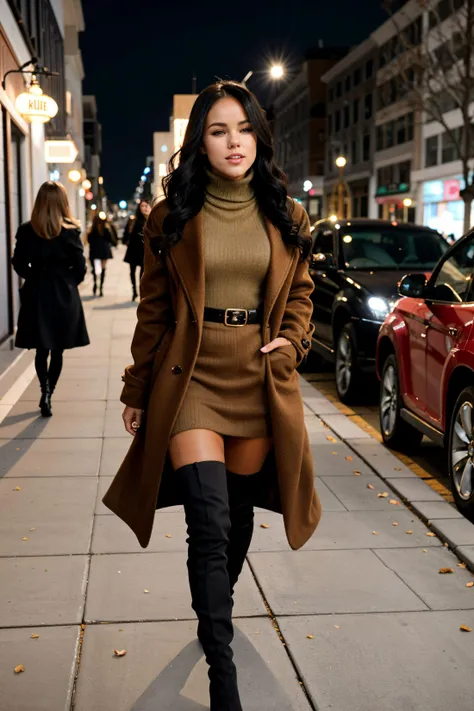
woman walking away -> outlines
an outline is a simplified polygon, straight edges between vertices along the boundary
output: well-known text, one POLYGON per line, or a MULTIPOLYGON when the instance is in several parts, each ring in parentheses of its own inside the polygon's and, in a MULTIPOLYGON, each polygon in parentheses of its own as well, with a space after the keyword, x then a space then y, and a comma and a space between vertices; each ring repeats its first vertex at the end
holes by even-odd
POLYGON ((93 295, 97 295, 97 278, 100 277, 100 287, 99 296, 103 297, 103 290, 106 273, 107 260, 113 258, 111 247, 113 243, 114 237, 108 224, 105 217, 101 218, 99 215, 95 215, 93 219, 92 225, 87 237, 89 245, 89 257, 91 265, 93 278, 93 295))
POLYGON ((52 416, 51 398, 61 373, 63 358, 63 350, 88 345, 89 341, 82 305, 77 286, 83 281, 86 271, 86 267, 79 223, 71 217, 66 189, 59 183, 50 181, 41 186, 35 201, 30 221, 21 225, 17 231, 16 242, 12 263, 15 270, 25 281, 20 290, 20 310, 15 345, 21 348, 36 349, 35 366, 41 389, 40 405, 42 417, 52 416))
POLYGON ((296 550, 305 544, 316 528, 322 511, 314 487, 313 467, 296 367, 310 351, 313 284, 307 267, 311 244, 309 219, 302 206, 287 197, 284 175, 274 163, 271 131, 263 111, 254 95, 238 83, 223 81, 205 88, 194 104, 177 165, 164 180, 165 199, 154 207, 145 228, 145 267, 132 347, 134 363, 126 369, 121 400, 126 405, 123 415, 126 430, 134 436, 131 447, 103 502, 133 528, 143 548, 149 544, 155 509, 184 503, 188 537, 188 573, 193 607, 198 619, 197 633, 209 666, 210 711, 242 711, 233 656, 232 596, 252 538, 254 505, 283 514, 289 545, 296 550))
POLYGON ((124 231, 123 239, 123 243, 127 245, 124 261, 130 265, 130 275, 132 287, 132 301, 138 297, 136 282, 136 273, 137 267, 141 267, 139 276, 140 280, 143 274, 144 264, 144 256, 143 233, 147 218, 151 211, 151 207, 146 200, 142 200, 137 207, 135 215, 130 218, 124 231))

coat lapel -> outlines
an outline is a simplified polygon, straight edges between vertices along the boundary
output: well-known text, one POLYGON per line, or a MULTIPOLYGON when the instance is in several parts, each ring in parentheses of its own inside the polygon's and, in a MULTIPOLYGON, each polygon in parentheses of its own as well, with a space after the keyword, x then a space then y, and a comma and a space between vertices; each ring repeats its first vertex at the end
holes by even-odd
POLYGON ((284 242, 278 229, 271 223, 269 219, 265 218, 265 222, 271 248, 271 255, 264 300, 264 323, 267 323, 274 306, 279 293, 283 285, 292 263, 294 255, 284 242))
POLYGON ((203 317, 205 293, 205 278, 203 245, 202 214, 200 213, 188 221, 185 226, 181 240, 171 249, 170 256, 189 302, 195 319, 201 324, 203 317))

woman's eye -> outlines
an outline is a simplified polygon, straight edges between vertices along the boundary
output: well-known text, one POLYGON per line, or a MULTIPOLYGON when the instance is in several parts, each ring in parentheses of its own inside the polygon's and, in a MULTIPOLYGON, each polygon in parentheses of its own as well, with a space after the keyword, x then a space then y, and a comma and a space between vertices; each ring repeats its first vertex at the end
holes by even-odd
POLYGON ((224 133, 225 132, 221 130, 217 130, 213 132, 212 135, 215 136, 223 135, 224 133))
POLYGON ((253 128, 251 127, 247 127, 241 130, 244 130, 242 131, 247 133, 251 133, 253 132, 253 128))

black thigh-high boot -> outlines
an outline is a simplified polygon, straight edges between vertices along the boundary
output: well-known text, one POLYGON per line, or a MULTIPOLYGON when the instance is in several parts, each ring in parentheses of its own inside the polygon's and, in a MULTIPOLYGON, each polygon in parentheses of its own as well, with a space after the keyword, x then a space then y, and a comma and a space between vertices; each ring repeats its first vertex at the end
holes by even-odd
POLYGON ((210 711, 242 711, 237 684, 237 674, 231 644, 233 638, 232 607, 226 554, 230 524, 226 471, 225 464, 215 461, 203 461, 182 467, 176 471, 178 485, 183 494, 188 536, 188 572, 193 608, 198 618, 197 634, 203 648, 209 668, 210 711))
POLYGON ((256 475, 238 475, 227 470, 227 479, 229 502, 231 526, 227 551, 227 568, 229 576, 231 595, 233 596, 235 586, 243 567, 247 553, 251 543, 254 527, 253 488, 253 480, 256 475))
POLYGON ((106 273, 106 269, 104 268, 103 267, 100 277, 100 291, 99 296, 103 297, 103 289, 105 278, 106 273))
POLYGON ((35 361, 35 368, 40 384, 42 394, 39 404, 41 411, 41 415, 44 417, 49 417, 52 415, 51 404, 51 395, 48 374, 48 367, 47 362, 49 351, 43 348, 39 348, 36 350, 35 361))
POLYGON ((48 369, 48 376, 50 392, 50 396, 52 397, 61 373, 63 365, 63 350, 59 349, 55 349, 51 351, 49 368, 48 369))
POLYGON ((97 290, 97 277, 95 269, 93 260, 91 260, 91 271, 93 278, 93 295, 96 296, 97 290))
POLYGON ((132 287, 132 299, 133 301, 137 298, 138 294, 137 295, 136 278, 136 265, 134 264, 130 264, 130 275, 132 287))

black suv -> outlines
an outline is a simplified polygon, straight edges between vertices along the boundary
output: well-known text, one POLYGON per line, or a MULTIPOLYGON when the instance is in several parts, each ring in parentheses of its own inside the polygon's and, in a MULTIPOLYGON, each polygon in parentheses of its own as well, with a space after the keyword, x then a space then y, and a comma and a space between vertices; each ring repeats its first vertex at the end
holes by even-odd
POLYGON ((348 403, 355 397, 361 383, 361 372, 375 373, 375 358, 377 337, 380 326, 398 298, 397 285, 401 278, 410 271, 431 271, 449 246, 445 239, 437 232, 425 227, 387 221, 356 218, 351 220, 323 220, 315 223, 312 233, 313 249, 310 271, 315 287, 312 297, 313 305, 312 321, 315 327, 311 349, 327 360, 335 363, 337 392, 342 401, 348 403))

